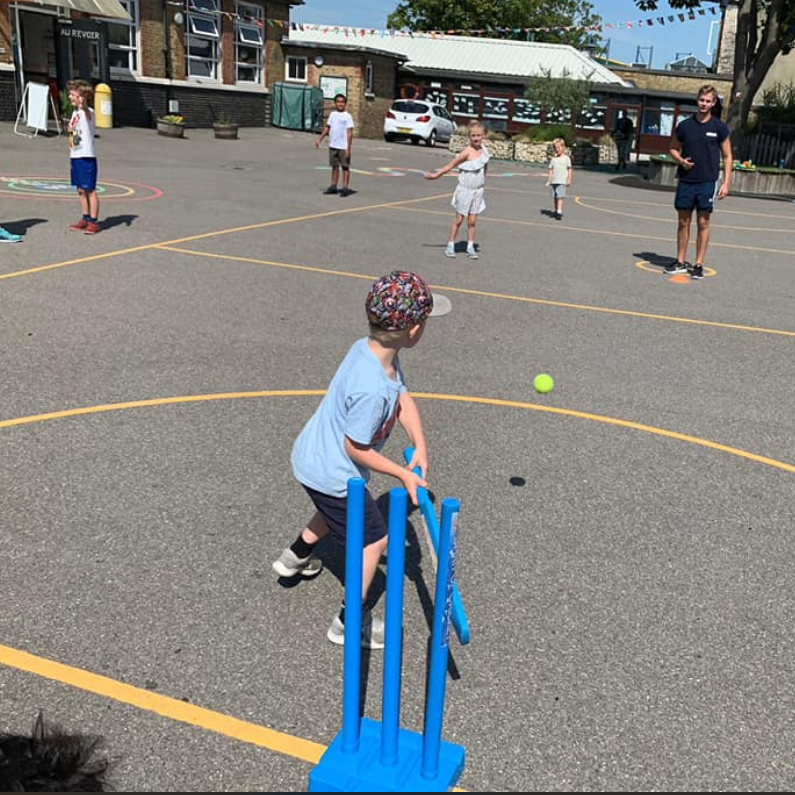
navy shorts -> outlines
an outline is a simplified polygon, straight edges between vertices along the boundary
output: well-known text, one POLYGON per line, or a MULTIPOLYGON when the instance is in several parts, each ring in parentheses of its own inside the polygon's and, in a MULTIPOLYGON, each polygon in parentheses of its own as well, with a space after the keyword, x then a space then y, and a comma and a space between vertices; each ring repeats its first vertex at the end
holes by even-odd
POLYGON ((90 191, 94 191, 96 188, 98 170, 96 158, 71 158, 71 184, 79 190, 90 191))
MULTIPOLYGON (((303 485, 319 513, 323 516, 330 532, 337 542, 344 545, 346 537, 347 505, 347 497, 332 497, 303 485)), ((377 505, 369 490, 365 488, 364 525, 364 547, 385 538, 388 531, 387 523, 377 505)))
POLYGON ((691 211, 695 209, 699 212, 712 212, 714 208, 714 201, 717 191, 717 182, 703 182, 691 183, 679 181, 677 188, 674 205, 677 210, 691 211))

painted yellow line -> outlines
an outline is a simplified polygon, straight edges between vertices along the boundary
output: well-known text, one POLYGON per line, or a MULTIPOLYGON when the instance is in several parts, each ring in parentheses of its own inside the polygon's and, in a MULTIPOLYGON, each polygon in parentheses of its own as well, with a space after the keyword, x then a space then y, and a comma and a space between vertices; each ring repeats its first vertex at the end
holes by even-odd
MULTIPOLYGON (((795 465, 780 461, 716 442, 641 423, 576 410, 502 399, 440 393, 412 392, 414 398, 524 409, 577 418, 636 430, 693 444, 727 453, 786 471, 795 473, 795 465)), ((219 393, 158 398, 82 407, 4 420, 0 421, 0 429, 71 417, 147 407, 266 397, 318 397, 325 394, 325 390, 271 390, 219 393)))
POLYGON ((450 195, 444 194, 365 206, 347 207, 343 209, 273 220, 205 233, 108 252, 13 272, 0 275, 0 280, 18 277, 84 263, 106 259, 151 249, 213 237, 318 219, 340 215, 364 212, 369 210, 396 207, 409 203, 432 201, 450 195))
POLYGON ((107 677, 47 659, 0 644, 0 664, 68 685, 98 695, 180 722, 251 744, 313 764, 317 763, 326 749, 323 745, 245 721, 170 697, 117 681, 107 677))
MULTIPOLYGON (((492 223, 527 226, 543 228, 561 233, 573 232, 614 237, 620 237, 650 241, 664 241, 671 244, 671 237, 656 236, 574 226, 568 223, 553 226, 549 223, 510 219, 495 218, 491 216, 484 216, 482 223, 492 223)), ((795 255, 795 249, 785 250, 716 242, 711 241, 709 246, 728 249, 781 254, 791 256, 795 255)), ((399 207, 400 211, 438 215, 448 215, 450 214, 436 210, 428 210, 405 207, 399 207)), ((574 197, 575 203, 580 197, 574 197)))
MULTIPOLYGON (((626 204, 665 208, 672 209, 673 205, 672 201, 665 203, 637 201, 630 198, 612 198, 588 196, 584 196, 580 198, 594 201, 626 204)), ((769 218, 785 220, 791 223, 795 220, 795 214, 791 215, 779 215, 768 213, 757 213, 746 211, 724 209, 722 204, 720 214, 743 215, 743 216, 769 218)), ((737 198, 731 192, 728 198, 737 198)))
MULTIPOLYGON (((636 220, 646 220, 664 223, 676 224, 677 220, 676 215, 672 214, 665 218, 642 216, 634 213, 608 209, 594 205, 585 203, 581 197, 575 197, 575 203, 582 207, 606 214, 618 215, 619 216, 636 220)), ((713 229, 724 229, 734 231, 745 231, 767 233, 795 234, 795 225, 788 228, 772 228, 739 226, 732 224, 728 224, 723 226, 719 223, 711 225, 713 229)), ((723 213, 722 209, 720 213, 712 217, 718 221, 723 213)), ((791 223, 795 219, 790 219, 791 223)))
MULTIPOLYGON (((440 291, 540 305, 655 320, 767 334, 795 337, 795 331, 782 330, 672 316, 628 310, 624 310, 508 294, 449 286, 442 284, 431 284, 432 288, 440 291)), ((262 265, 272 267, 342 276, 371 281, 378 276, 368 275, 292 263, 287 263, 233 255, 211 253, 176 247, 161 245, 161 249, 192 256, 262 265)))
POLYGON ((509 400, 445 394, 427 393, 411 393, 414 398, 477 404, 524 409, 584 419, 640 431, 685 442, 726 453, 795 474, 795 465, 701 438, 635 422, 580 411, 509 400))
POLYGON ((247 398, 321 396, 325 394, 325 390, 263 390, 265 391, 237 392, 149 399, 77 408, 16 418, 0 421, 0 429, 39 422, 77 416, 147 407, 247 398))

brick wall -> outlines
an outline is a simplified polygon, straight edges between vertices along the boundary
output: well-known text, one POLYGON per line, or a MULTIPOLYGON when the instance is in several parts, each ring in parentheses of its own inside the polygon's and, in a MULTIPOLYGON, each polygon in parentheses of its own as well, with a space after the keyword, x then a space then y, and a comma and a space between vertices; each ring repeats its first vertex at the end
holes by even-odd
MULTIPOLYGON (((396 62, 393 58, 355 51, 321 50, 316 51, 294 48, 289 54, 307 58, 307 83, 320 86, 322 76, 343 77, 347 79, 346 93, 348 100, 347 110, 351 113, 355 124, 354 137, 377 139, 383 137, 383 119, 394 98, 396 89, 396 62), (373 93, 366 93, 366 66, 369 60, 373 67, 373 93), (313 62, 313 55, 320 51, 324 58, 324 66, 317 68, 313 62)), ((324 120, 334 110, 333 99, 324 100, 324 120)))
POLYGON ((153 127, 157 117, 168 113, 168 100, 178 100, 180 113, 185 119, 186 126, 196 128, 209 128, 218 116, 226 114, 241 126, 270 126, 271 95, 260 92, 225 91, 217 89, 207 89, 185 83, 169 86, 153 83, 130 81, 112 81, 114 116, 114 125, 153 127))

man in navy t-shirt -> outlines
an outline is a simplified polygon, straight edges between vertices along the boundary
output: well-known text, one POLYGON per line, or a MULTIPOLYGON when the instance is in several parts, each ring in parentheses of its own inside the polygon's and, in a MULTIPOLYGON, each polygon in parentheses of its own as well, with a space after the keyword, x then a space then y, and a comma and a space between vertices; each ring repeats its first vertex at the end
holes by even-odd
POLYGON ((709 240, 710 230, 709 225, 715 197, 721 199, 728 195, 732 169, 732 153, 728 126, 711 113, 719 97, 714 87, 705 85, 698 92, 698 110, 696 114, 684 120, 677 125, 670 149, 671 156, 678 164, 678 185, 674 204, 678 214, 677 247, 677 259, 665 267, 666 274, 684 273, 688 270, 686 255, 690 240, 690 231, 693 209, 697 215, 696 259, 691 271, 692 279, 703 279, 703 264, 709 240), (724 174, 723 182, 718 185, 721 154, 723 158, 724 174))

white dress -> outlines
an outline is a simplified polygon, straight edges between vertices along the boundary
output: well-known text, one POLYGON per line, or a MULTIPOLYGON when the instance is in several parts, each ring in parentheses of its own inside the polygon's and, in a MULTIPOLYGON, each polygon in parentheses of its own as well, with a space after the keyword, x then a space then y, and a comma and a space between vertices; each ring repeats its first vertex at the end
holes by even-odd
POLYGON ((458 165, 458 185, 454 193, 451 204, 459 215, 473 215, 482 213, 486 207, 484 199, 485 171, 490 155, 484 145, 480 156, 473 160, 467 160, 458 165))

